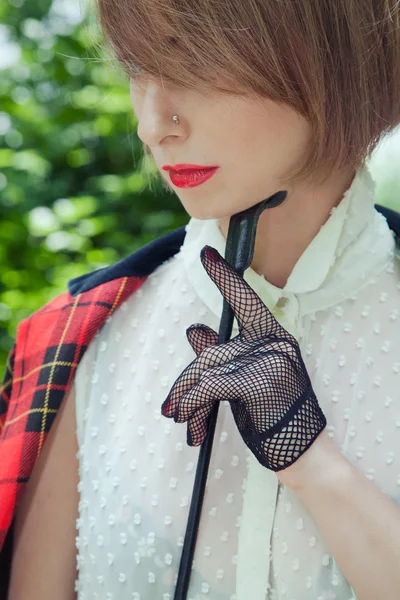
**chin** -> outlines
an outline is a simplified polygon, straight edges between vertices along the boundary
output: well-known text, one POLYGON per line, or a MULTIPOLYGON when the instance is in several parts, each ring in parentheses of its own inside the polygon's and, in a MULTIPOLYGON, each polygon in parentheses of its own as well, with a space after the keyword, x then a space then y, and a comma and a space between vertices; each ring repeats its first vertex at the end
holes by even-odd
POLYGON ((209 208, 208 209, 192 210, 188 211, 185 206, 186 211, 190 217, 200 220, 213 220, 217 219, 218 220, 230 218, 234 213, 225 213, 227 212, 215 209, 213 210, 209 208))
POLYGON ((205 202, 184 202, 180 200, 184 208, 190 217, 200 220, 228 219, 233 215, 249 207, 244 206, 240 207, 230 207, 222 206, 216 202, 212 204, 205 202))

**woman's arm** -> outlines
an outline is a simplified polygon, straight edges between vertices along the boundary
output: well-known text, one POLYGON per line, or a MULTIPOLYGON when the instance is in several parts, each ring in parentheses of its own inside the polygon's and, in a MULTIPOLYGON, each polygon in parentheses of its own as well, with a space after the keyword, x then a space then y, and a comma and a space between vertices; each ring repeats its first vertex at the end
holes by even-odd
POLYGON ((380 598, 387 600, 398 600, 400 596, 400 507, 346 460, 324 430, 309 449, 297 462, 277 474, 282 482, 294 490, 311 513, 336 561, 360 600, 376 600, 380 598))
POLYGON ((74 385, 72 385, 61 406, 38 458, 20 504, 16 513, 13 557, 9 596, 9 600, 66 600, 73 600, 76 596, 74 589, 76 573, 76 550, 75 546, 76 522, 78 515, 78 470, 74 385))

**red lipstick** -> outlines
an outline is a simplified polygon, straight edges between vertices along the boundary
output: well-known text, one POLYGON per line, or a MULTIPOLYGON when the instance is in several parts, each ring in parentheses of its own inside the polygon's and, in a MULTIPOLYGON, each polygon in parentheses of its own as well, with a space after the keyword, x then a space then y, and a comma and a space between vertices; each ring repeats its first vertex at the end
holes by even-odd
POLYGON ((219 167, 215 166, 205 166, 190 164, 179 164, 172 166, 166 165, 161 168, 164 170, 169 171, 171 181, 175 186, 184 188, 195 187, 211 178, 219 167))

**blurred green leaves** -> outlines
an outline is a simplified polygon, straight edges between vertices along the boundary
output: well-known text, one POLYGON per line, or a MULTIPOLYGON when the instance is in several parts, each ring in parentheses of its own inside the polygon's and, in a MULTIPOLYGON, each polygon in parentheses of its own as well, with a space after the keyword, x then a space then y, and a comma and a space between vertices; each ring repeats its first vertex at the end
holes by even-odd
POLYGON ((82 2, 61 0, 12 0, 0 3, 0 53, 4 59, 0 78, 0 366, 2 370, 19 322, 56 295, 65 291, 68 280, 91 270, 105 266, 134 251, 154 238, 187 222, 188 216, 175 196, 165 191, 160 181, 152 181, 152 190, 144 173, 143 150, 136 133, 136 122, 130 102, 128 82, 122 72, 106 59, 102 60, 95 46, 101 38, 90 13, 82 20, 82 2), (4 69, 4 61, 20 55, 20 59, 4 69))

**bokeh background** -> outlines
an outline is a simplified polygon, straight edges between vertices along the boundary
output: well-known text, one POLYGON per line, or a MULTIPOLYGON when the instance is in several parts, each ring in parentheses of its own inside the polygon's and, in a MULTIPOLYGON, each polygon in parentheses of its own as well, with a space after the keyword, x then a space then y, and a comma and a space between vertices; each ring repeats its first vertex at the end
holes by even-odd
MULTIPOLYGON (((109 265, 157 237, 186 223, 189 218, 176 196, 165 189, 160 178, 154 180, 150 175, 156 170, 150 158, 145 156, 136 132, 136 121, 130 103, 128 82, 122 71, 100 50, 101 36, 96 20, 94 1, 79 0, 3 0, 0 4, 0 378, 19 322, 56 295, 65 291, 68 280, 91 270, 109 265)), ((400 130, 396 130, 380 144, 370 162, 372 173, 377 182, 377 202, 400 211, 400 130)))

